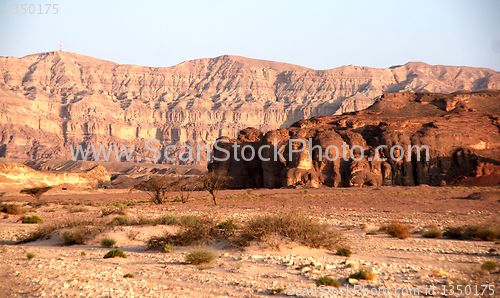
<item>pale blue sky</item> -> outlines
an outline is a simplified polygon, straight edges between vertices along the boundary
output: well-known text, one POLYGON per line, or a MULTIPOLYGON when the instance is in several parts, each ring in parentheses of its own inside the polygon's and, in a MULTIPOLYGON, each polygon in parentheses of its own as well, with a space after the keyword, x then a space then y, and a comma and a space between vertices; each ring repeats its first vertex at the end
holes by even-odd
POLYGON ((76 1, 2 0, 0 6, 0 55, 21 56, 32 53, 58 49, 60 40, 65 50, 123 63, 156 66, 170 66, 185 60, 229 54, 293 63, 318 69, 325 69, 347 64, 383 67, 405 63, 409 61, 422 61, 433 64, 483 66, 500 70, 500 1, 478 0, 463 1, 443 0, 399 1, 346 1, 227 0, 129 1, 76 1), (59 13, 55 15, 15 15, 14 10, 18 3, 58 3, 59 13))

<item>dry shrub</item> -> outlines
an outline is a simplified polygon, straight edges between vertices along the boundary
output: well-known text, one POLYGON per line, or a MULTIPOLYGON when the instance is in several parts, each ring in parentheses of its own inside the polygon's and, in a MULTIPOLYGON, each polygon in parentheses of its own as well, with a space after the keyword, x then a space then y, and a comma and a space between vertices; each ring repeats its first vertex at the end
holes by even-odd
POLYGON ((187 225, 185 222, 185 229, 179 233, 175 234, 167 234, 163 236, 155 236, 150 238, 147 245, 149 249, 161 249, 167 244, 178 246, 198 245, 210 243, 215 237, 214 227, 214 223, 212 219, 208 218, 204 218, 194 217, 197 219, 195 221, 193 216, 187 225))
POLYGON ((422 237, 427 238, 438 238, 442 237, 443 233, 438 227, 433 225, 434 226, 431 226, 425 227, 423 231, 422 232, 422 237))
POLYGON ((377 274, 370 268, 363 268, 365 269, 361 269, 354 273, 350 275, 349 274, 349 278, 352 278, 360 280, 365 280, 372 281, 377 279, 377 274))
POLYGON ((169 243, 176 246, 199 245, 203 245, 218 241, 237 247, 249 246, 253 242, 267 242, 276 237, 288 239, 309 247, 332 249, 336 247, 340 241, 340 234, 327 225, 317 223, 311 218, 295 214, 277 214, 279 215, 258 216, 240 225, 235 223, 231 220, 224 221, 217 224, 210 218, 203 218, 195 216, 182 217, 178 220, 184 229, 180 232, 176 234, 168 234, 161 236, 156 236, 149 239, 147 247, 151 249, 161 249, 164 245, 169 243))
POLYGON ((250 242, 255 241, 259 242, 263 241, 270 236, 277 236, 297 242, 303 245, 315 248, 321 248, 332 249, 336 247, 340 240, 340 234, 329 226, 325 224, 321 224, 316 222, 311 218, 301 215, 288 213, 286 214, 259 216, 252 219, 244 225, 236 244, 240 246, 247 246, 250 242))
POLYGON ((102 217, 115 214, 120 215, 126 215, 127 213, 127 208, 123 206, 110 206, 101 210, 102 217))
POLYGON ((92 226, 78 226, 70 228, 62 233, 63 245, 82 245, 93 238, 100 233, 104 231, 102 227, 92 226))
POLYGON ((185 257, 185 261, 190 264, 197 265, 205 263, 209 263, 213 261, 216 257, 215 253, 207 249, 199 248, 201 249, 196 249, 189 252, 185 257))
POLYGON ((6 203, 0 203, 0 212, 7 213, 5 214, 17 215, 25 213, 25 210, 21 205, 13 203, 10 204, 6 203))
POLYGON ((473 240, 494 241, 500 238, 500 223, 493 223, 495 224, 471 225, 465 225, 457 227, 449 227, 444 230, 443 236, 450 239, 469 240, 473 240))
POLYGON ((84 219, 86 220, 78 219, 67 219, 62 221, 54 222, 47 224, 43 224, 38 227, 35 231, 28 233, 25 237, 20 240, 21 243, 26 242, 35 241, 41 239, 48 239, 54 232, 79 227, 94 227, 101 231, 105 231, 106 227, 105 223, 101 221, 93 219, 84 219))
POLYGON ((405 239, 410 237, 411 235, 410 231, 412 227, 408 225, 400 223, 401 222, 393 222, 389 224, 381 227, 380 230, 384 232, 393 237, 395 237, 401 239, 405 239))

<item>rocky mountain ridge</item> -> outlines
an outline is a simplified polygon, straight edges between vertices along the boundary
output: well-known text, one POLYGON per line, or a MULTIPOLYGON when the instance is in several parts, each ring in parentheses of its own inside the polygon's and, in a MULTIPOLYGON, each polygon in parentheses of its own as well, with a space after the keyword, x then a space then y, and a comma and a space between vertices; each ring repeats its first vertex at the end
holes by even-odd
POLYGON ((365 109, 378 97, 387 92, 414 92, 425 91, 446 93, 462 90, 500 89, 500 75, 494 69, 430 65, 423 63, 409 63, 387 69, 352 66, 344 66, 327 70, 316 70, 294 65, 227 55, 214 58, 187 61, 171 67, 148 67, 124 65, 67 52, 49 52, 21 57, 0 57, 0 157, 27 159, 52 158, 70 158, 69 146, 81 144, 85 147, 92 143, 134 145, 137 157, 145 152, 144 139, 158 139, 160 148, 173 143, 175 150, 183 150, 178 146, 184 142, 210 144, 222 135, 236 135, 240 129, 250 126, 264 131, 288 126, 297 121, 316 116, 335 114, 365 109))

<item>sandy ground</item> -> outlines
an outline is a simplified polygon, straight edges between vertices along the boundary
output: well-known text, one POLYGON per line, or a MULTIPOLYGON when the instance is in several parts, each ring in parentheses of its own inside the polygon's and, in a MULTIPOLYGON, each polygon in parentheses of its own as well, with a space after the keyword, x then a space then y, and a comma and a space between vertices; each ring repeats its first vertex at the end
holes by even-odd
MULTIPOLYGON (((167 253, 146 250, 145 242, 150 237, 176 228, 171 226, 115 226, 84 245, 62 246, 59 237, 22 244, 14 244, 23 235, 37 228, 38 224, 23 224, 19 222, 20 215, 4 215, 0 223, 0 297, 70 297, 79 296, 106 297, 183 297, 187 296, 206 297, 248 297, 268 295, 278 291, 280 295, 307 297, 360 297, 441 296, 454 290, 451 296, 472 297, 479 293, 486 297, 499 297, 499 272, 488 273, 479 269, 484 260, 500 261, 500 244, 489 241, 466 241, 423 238, 417 233, 404 241, 381 233, 371 233, 381 226, 395 220, 411 225, 415 231, 430 224, 442 227, 492 222, 500 220, 500 188, 448 187, 435 188, 422 186, 418 187, 384 187, 380 189, 324 189, 312 190, 290 189, 268 190, 230 190, 220 192, 219 206, 213 206, 206 192, 193 193, 188 203, 168 202, 162 205, 152 205, 143 193, 115 190, 48 193, 41 200, 41 206, 29 209, 27 213, 40 215, 46 224, 72 218, 102 219, 102 210, 123 206, 129 217, 194 214, 222 219, 232 218, 242 220, 257 215, 280 211, 301 213, 333 226, 341 232, 344 244, 351 248, 353 255, 349 257, 336 256, 333 252, 322 249, 313 249, 283 241, 278 249, 257 244, 245 249, 223 249, 219 244, 210 247, 218 256, 213 263, 198 266, 186 264, 183 256, 194 247, 175 247, 173 252, 167 253), (360 268, 371 267, 377 274, 377 281, 347 281, 339 288, 315 286, 315 279, 326 275, 342 280, 360 268), (105 236, 115 238, 118 246, 127 253, 127 258, 102 259, 109 249, 100 247, 99 240, 105 236), (482 193, 479 200, 465 199, 470 193, 482 193), (35 253, 35 258, 27 259, 27 253, 35 253), (123 278, 126 273, 131 273, 133 278, 123 278), (468 294, 456 294, 466 289, 468 294)), ((26 196, 9 195, 1 198, 3 202, 26 204, 32 201, 26 196)))

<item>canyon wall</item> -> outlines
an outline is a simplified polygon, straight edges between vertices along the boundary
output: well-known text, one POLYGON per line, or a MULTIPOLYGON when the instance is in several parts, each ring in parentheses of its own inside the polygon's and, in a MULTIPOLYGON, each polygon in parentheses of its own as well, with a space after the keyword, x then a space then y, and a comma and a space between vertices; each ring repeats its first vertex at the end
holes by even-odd
MULTIPOLYGON (((132 162, 151 155, 144 141, 155 139, 160 140, 155 148, 163 150, 168 145, 175 145, 170 149, 174 157, 182 149, 181 144, 212 144, 220 135, 236 136, 240 129, 251 126, 262 131, 286 127, 297 121, 316 116, 336 114, 364 109, 371 105, 377 97, 388 92, 451 92, 459 90, 500 89, 500 77, 497 71, 483 68, 436 66, 419 63, 409 63, 387 69, 347 66, 326 70, 315 70, 289 64, 231 56, 194 60, 163 68, 124 65, 66 52, 49 52, 21 57, 0 57, 0 157, 13 159, 70 158, 70 146, 82 145, 86 149, 91 144, 123 144, 135 148, 132 162)), ((193 163, 176 160, 172 163, 193 163)))
POLYGON ((318 117, 300 121, 287 128, 265 132, 252 128, 243 129, 236 139, 221 138, 214 153, 215 158, 209 165, 209 170, 229 178, 228 187, 241 188, 319 187, 324 185, 334 187, 353 187, 395 185, 409 186, 422 184, 433 185, 463 184, 500 186, 500 91, 487 91, 474 93, 464 92, 449 94, 415 93, 400 93, 384 94, 368 109, 343 115, 318 117), (260 147, 262 153, 260 157, 256 154, 252 156, 252 147, 257 154, 260 147), (234 143, 239 146, 235 151, 234 143))

